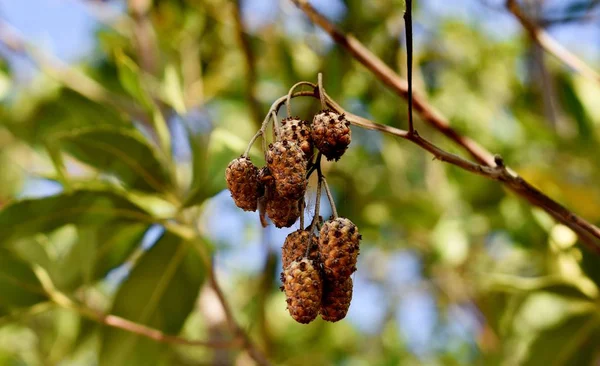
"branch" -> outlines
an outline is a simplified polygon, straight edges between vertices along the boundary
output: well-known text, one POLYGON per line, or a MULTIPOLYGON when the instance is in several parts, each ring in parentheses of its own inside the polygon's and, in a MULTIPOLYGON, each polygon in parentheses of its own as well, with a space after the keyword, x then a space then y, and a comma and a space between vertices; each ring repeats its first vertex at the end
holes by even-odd
MULTIPOLYGON (((490 179, 500 181, 506 187, 532 204, 544 210, 558 221, 572 229, 589 249, 600 255, 600 228, 572 212, 540 191, 508 168, 504 166, 502 159, 496 159, 491 153, 471 139, 462 136, 450 127, 447 119, 416 93, 413 97, 414 107, 423 119, 459 145, 481 164, 475 164, 460 157, 442 150, 416 134, 411 135, 406 131, 388 126, 377 124, 358 116, 345 112, 349 117, 349 121, 355 125, 365 128, 379 131, 397 136, 411 141, 433 154, 437 159, 457 166, 490 179)), ((398 75, 354 37, 345 35, 340 31, 305 0, 292 0, 311 20, 331 36, 333 40, 343 47, 376 76, 399 95, 406 99, 408 98, 408 83, 398 75)), ((344 110, 328 97, 330 106, 339 111, 344 110)))
POLYGON ((548 33, 538 26, 535 22, 528 18, 519 6, 516 0, 506 0, 506 8, 514 15, 528 33, 532 39, 536 42, 547 52, 553 55, 563 63, 585 77, 600 83, 600 74, 593 69, 574 54, 569 51, 551 37, 548 33))
POLYGON ((148 18, 148 14, 152 5, 151 0, 128 0, 128 6, 133 22, 133 34, 141 68, 146 72, 152 75, 156 74, 158 70, 158 50, 156 36, 152 24, 148 18))
POLYGON ((270 363, 264 355, 251 340, 248 335, 239 325, 236 321, 230 306, 226 299, 224 294, 220 286, 217 281, 214 269, 214 264, 206 250, 207 244, 202 241, 198 227, 194 225, 195 230, 197 235, 194 241, 194 246, 208 270, 208 279, 211 286, 215 292, 223 309, 230 330, 234 333, 235 337, 241 339, 242 345, 248 353, 259 365, 266 366, 270 365, 270 363))
MULTIPOLYGON (((384 83, 402 97, 408 100, 408 83, 354 37, 343 33, 339 30, 305 0, 292 0, 310 19, 312 22, 320 27, 331 36, 334 41, 344 48, 384 83)), ((465 149, 474 159, 480 163, 490 166, 494 166, 494 159, 493 155, 474 141, 467 137, 462 136, 450 126, 448 120, 422 97, 419 94, 413 93, 413 107, 420 115, 423 120, 428 123, 465 149)))
POLYGON ((132 333, 163 343, 193 346, 201 346, 213 348, 234 348, 240 346, 242 339, 238 338, 228 341, 209 341, 191 340, 176 336, 166 334, 156 329, 129 320, 115 315, 105 314, 79 304, 73 301, 67 296, 56 288, 47 272, 39 266, 35 266, 34 271, 42 286, 44 291, 49 297, 52 302, 61 307, 75 311, 82 316, 107 326, 123 330, 132 333))

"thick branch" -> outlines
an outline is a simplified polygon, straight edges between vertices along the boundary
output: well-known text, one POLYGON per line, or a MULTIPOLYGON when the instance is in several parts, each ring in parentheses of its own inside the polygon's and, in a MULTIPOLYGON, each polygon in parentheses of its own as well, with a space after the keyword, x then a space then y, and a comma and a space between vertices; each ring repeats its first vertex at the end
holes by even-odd
MULTIPOLYGON (((408 100, 408 83, 354 37, 343 33, 339 30, 305 0, 292 0, 310 19, 314 23, 320 27, 332 37, 334 41, 344 48, 384 83, 402 97, 408 100)), ((466 137, 462 136, 450 126, 448 120, 442 115, 432 106, 428 104, 424 98, 413 92, 413 106, 415 111, 420 114, 421 118, 464 148, 476 161, 489 166, 494 166, 493 154, 487 151, 476 142, 466 137)))
POLYGON ((528 18, 519 6, 516 0, 506 0, 506 7, 518 20, 533 40, 537 42, 544 50, 557 58, 563 63, 585 77, 600 83, 600 74, 593 69, 583 61, 564 47, 551 37, 548 33, 538 26, 535 22, 528 18))
MULTIPOLYGON (((448 120, 418 95, 413 95, 414 108, 421 116, 427 122, 468 151, 481 165, 475 164, 452 154, 443 151, 417 135, 410 137, 407 131, 377 124, 360 117, 349 114, 352 123, 358 126, 391 134, 410 140, 430 152, 438 159, 452 164, 485 177, 503 182, 505 186, 534 205, 541 208, 557 220, 575 231, 588 248, 600 255, 600 228, 580 217, 546 195, 507 168, 503 164, 497 165, 493 155, 474 141, 459 134, 449 126, 448 120)), ((312 21, 328 33, 334 40, 348 51, 375 75, 399 95, 406 99, 408 95, 408 84, 381 60, 370 51, 355 38, 344 34, 318 12, 305 0, 292 0, 312 21)), ((331 106, 341 108, 336 103, 330 100, 331 106)))

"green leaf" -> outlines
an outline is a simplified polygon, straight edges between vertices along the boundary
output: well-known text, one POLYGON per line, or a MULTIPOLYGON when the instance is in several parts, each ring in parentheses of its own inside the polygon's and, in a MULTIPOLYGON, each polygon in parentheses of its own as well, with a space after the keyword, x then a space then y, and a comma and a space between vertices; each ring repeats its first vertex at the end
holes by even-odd
MULTIPOLYGON (((246 143, 239 137, 224 129, 215 129, 211 134, 208 146, 204 145, 206 140, 201 138, 196 137, 196 141, 190 140, 194 157, 193 167, 194 171, 194 176, 189 195, 185 203, 186 207, 198 204, 226 188, 225 171, 229 162, 241 155, 246 148, 246 143)), ((252 150, 250 156, 254 164, 258 164, 260 156, 252 150)))
POLYGON ((208 170, 207 164, 208 160, 208 146, 210 139, 209 135, 203 134, 195 134, 190 127, 186 125, 188 141, 192 155, 192 181, 190 185, 188 197, 186 199, 185 206, 188 207, 202 202, 206 198, 206 193, 203 187, 206 181, 208 170))
POLYGON ((135 62, 120 50, 115 53, 116 62, 118 70, 118 75, 122 86, 131 96, 135 98, 149 110, 152 108, 152 102, 150 97, 141 82, 141 71, 135 62))
POLYGON ((597 342, 600 323, 598 317, 591 313, 586 313, 570 317, 556 326, 539 334, 529 348, 527 356, 522 365, 532 366, 567 365, 590 365, 593 359, 597 349, 597 342))
MULTIPOLYGON (((117 292, 111 313, 160 330, 168 334, 178 334, 192 309, 204 279, 204 270, 202 262, 193 249, 179 238, 166 232, 158 241, 139 261, 117 292)), ((169 346, 117 329, 103 327, 99 365, 113 366, 126 365, 130 366, 167 364, 169 346)))
POLYGON ((181 115, 186 113, 185 96, 184 98, 183 89, 176 67, 172 64, 170 64, 165 67, 165 73, 163 86, 165 97, 168 103, 181 115))
POLYGON ((102 226, 78 227, 78 239, 66 256, 53 264, 51 268, 51 275, 56 286, 62 290, 71 291, 84 284, 92 283, 104 277, 111 270, 124 263, 139 246, 144 234, 148 228, 148 224, 140 223, 123 222, 114 220, 102 226))
POLYGON ((41 284, 28 264, 17 257, 6 249, 0 248, 0 308, 10 308, 31 306, 37 303, 47 300, 47 298, 41 284))
POLYGON ((112 128, 101 127, 99 128, 89 128, 77 130, 60 136, 60 142, 65 149, 76 158, 101 170, 116 175, 127 187, 148 192, 166 192, 172 188, 172 183, 166 169, 161 163, 157 153, 137 131, 112 128))
POLYGON ((127 221, 152 222, 153 218, 139 207, 116 193, 103 191, 82 190, 44 198, 19 201, 5 207, 0 213, 0 241, 0 246, 5 245, 15 240, 30 237, 39 233, 47 233, 66 224, 77 224, 100 225, 118 218, 127 221))
POLYGON ((18 112, 18 119, 14 121, 4 121, 11 132, 28 143, 34 145, 41 143, 50 138, 55 134, 68 132, 78 128, 103 125, 134 129, 132 122, 124 119, 122 114, 117 112, 109 106, 96 103, 68 89, 61 89, 56 96, 39 101, 31 98, 25 101, 31 110, 24 112, 18 112))
POLYGON ((587 112, 585 107, 579 98, 573 84, 572 80, 563 75, 557 78, 559 94, 565 109, 572 117, 575 121, 577 125, 580 139, 583 140, 593 140, 594 138, 593 123, 587 112))

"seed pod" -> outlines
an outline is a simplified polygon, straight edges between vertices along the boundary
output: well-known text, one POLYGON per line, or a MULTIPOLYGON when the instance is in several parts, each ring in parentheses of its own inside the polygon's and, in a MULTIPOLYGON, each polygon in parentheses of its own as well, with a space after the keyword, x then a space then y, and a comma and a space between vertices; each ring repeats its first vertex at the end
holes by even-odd
POLYGON ((353 287, 353 282, 351 277, 347 277, 346 279, 339 281, 332 281, 334 282, 325 281, 324 285, 322 301, 320 312, 321 318, 327 321, 334 322, 338 321, 344 318, 348 311, 352 297, 353 287))
POLYGON ((307 184, 306 175, 306 161, 303 152, 295 142, 284 140, 270 144, 266 159, 268 167, 275 181, 275 190, 280 197, 291 200, 297 200, 304 196, 307 184))
POLYGON ((311 159, 313 154, 313 148, 310 125, 308 121, 302 120, 298 117, 289 117, 282 120, 280 130, 281 136, 281 140, 285 140, 297 143, 303 152, 307 161, 311 159))
POLYGON ((309 323, 316 318, 320 310, 323 287, 322 279, 318 270, 310 259, 304 258, 299 261, 294 261, 284 270, 282 278, 284 283, 284 289, 286 296, 287 308, 291 316, 298 322, 304 324, 309 323))
POLYGON ((257 204, 261 189, 261 185, 258 178, 258 168, 246 157, 240 157, 230 162, 226 170, 226 181, 232 197, 236 205, 246 211, 255 211, 257 208, 257 204))
POLYGON ((351 141, 351 131, 349 127, 350 123, 346 118, 344 114, 339 114, 331 110, 327 109, 321 111, 314 116, 312 126, 312 140, 314 144, 323 155, 329 160, 338 160, 345 152, 351 141))
POLYGON ((344 280, 352 274, 356 269, 357 257, 359 253, 359 241, 361 237, 356 226, 349 219, 339 217, 335 219, 326 221, 323 225, 320 231, 319 244, 319 252, 322 262, 326 280, 332 282, 344 280))
POLYGON ((298 219, 301 213, 299 200, 289 199, 283 198, 278 195, 276 191, 273 190, 266 195, 266 205, 265 209, 267 215, 275 225, 275 226, 279 228, 292 226, 298 219))
MULTIPOLYGON (((306 256, 307 248, 310 236, 309 231, 300 229, 291 233, 286 238, 282 250, 282 260, 283 268, 285 268, 292 262, 300 259, 306 256)), ((318 245, 318 241, 316 235, 312 235, 312 243, 308 257, 318 267, 319 260, 318 245)))

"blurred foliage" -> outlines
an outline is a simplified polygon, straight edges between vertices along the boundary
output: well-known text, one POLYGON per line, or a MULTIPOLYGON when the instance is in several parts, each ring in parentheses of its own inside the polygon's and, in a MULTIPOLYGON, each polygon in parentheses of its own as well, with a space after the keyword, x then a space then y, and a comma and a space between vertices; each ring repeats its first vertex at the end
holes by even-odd
MULTIPOLYGON (((274 363, 289 365, 505 364, 542 365, 591 365, 600 363, 600 258, 578 246, 576 234, 491 182, 435 160, 408 142, 354 127, 352 145, 341 161, 324 165, 340 214, 357 223, 363 237, 353 302, 348 319, 332 325, 319 320, 307 326, 296 324, 286 313, 284 295, 279 292, 277 250, 282 237, 260 227, 257 215, 237 211, 226 197, 223 173, 228 162, 242 153, 258 126, 247 94, 251 89, 262 113, 297 80, 313 80, 322 71, 328 93, 348 110, 383 124, 402 127, 406 125, 406 103, 390 92, 364 68, 307 21, 291 3, 283 1, 267 15, 255 10, 256 1, 241 1, 251 55, 242 49, 235 22, 236 3, 223 0, 191 1, 155 0, 147 16, 151 28, 145 28, 124 12, 115 22, 98 26, 96 49, 75 66, 106 90, 89 99, 41 72, 28 83, 20 82, 10 63, 2 63, 0 76, 0 365, 144 365, 249 364, 250 358, 243 350, 165 345, 94 322, 51 301, 52 287, 78 304, 190 339, 221 340, 231 333, 215 295, 204 285, 208 269, 200 254, 216 257, 219 278, 237 321, 274 363), (233 271, 218 260, 241 250, 233 271), (253 68, 256 83, 248 88, 248 65, 253 68), (242 251, 257 246, 263 249, 248 257, 242 251), (259 263, 258 269, 245 266, 249 262, 259 263)), ((546 193, 593 222, 600 225, 600 173, 597 148, 600 137, 600 85, 569 72, 553 58, 541 56, 527 37, 491 33, 482 20, 450 16, 432 18, 417 0, 416 5, 415 84, 460 132, 503 156, 510 166, 546 193)), ((403 1, 346 1, 322 5, 329 15, 394 68, 405 73, 403 42, 403 1)), ((558 7, 543 7, 540 12, 548 26, 558 27, 593 11, 599 2, 571 0, 558 7)), ((419 132, 444 149, 461 154, 456 146, 418 120, 419 132)), ((294 100, 293 112, 308 120, 318 108, 317 101, 294 100)), ((251 154, 256 164, 263 164, 258 142, 251 154)))

